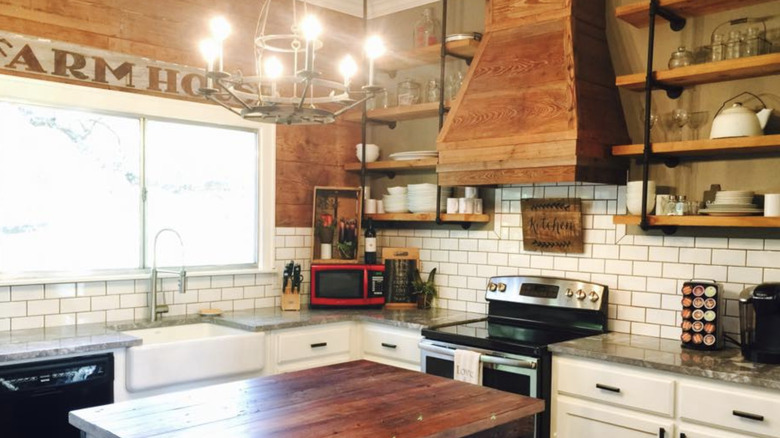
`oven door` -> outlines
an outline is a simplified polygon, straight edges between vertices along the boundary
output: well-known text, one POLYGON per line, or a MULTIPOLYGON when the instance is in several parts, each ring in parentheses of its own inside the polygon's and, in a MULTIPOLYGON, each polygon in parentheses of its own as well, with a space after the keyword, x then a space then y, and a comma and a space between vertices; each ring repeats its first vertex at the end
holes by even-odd
POLYGON ((537 358, 498 352, 463 346, 449 343, 423 339, 419 344, 421 355, 421 371, 425 373, 453 379, 454 373, 454 353, 456 349, 463 349, 478 352, 482 355, 480 361, 482 362, 483 386, 532 397, 541 398, 538 382, 537 358))

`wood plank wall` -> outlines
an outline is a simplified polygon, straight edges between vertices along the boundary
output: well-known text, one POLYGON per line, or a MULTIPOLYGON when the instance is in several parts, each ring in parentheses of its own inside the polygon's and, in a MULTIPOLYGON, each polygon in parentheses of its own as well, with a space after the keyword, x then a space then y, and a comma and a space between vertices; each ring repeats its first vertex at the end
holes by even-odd
MULTIPOLYGON (((199 41, 208 35, 208 19, 217 15, 224 15, 234 28, 225 46, 226 71, 242 70, 246 74, 254 74, 253 41, 261 1, 254 0, 0 0, 0 29, 35 36, 191 66, 204 64, 197 48, 199 41)), ((360 141, 359 124, 338 123, 324 127, 280 127, 277 132, 277 226, 311 227, 312 192, 315 185, 334 185, 359 186, 357 176, 341 171, 344 161, 354 161, 354 145, 360 141)), ((321 63, 317 66, 328 75, 335 71, 335 64, 348 50, 357 58, 360 41, 355 35, 362 35, 362 21, 357 18, 310 6, 323 23, 327 37, 319 60, 334 59, 334 63, 321 63)), ((285 29, 291 14, 291 1, 277 0, 268 25, 275 29, 285 29)))

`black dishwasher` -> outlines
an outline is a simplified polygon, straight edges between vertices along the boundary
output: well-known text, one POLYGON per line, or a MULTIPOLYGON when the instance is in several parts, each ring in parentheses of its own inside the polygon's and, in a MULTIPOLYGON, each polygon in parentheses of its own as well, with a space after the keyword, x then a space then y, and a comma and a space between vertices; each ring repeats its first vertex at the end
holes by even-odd
POLYGON ((0 366, 0 435, 4 438, 41 438, 80 437, 79 431, 68 423, 68 413, 72 410, 113 403, 114 359, 112 353, 63 359, 0 366))

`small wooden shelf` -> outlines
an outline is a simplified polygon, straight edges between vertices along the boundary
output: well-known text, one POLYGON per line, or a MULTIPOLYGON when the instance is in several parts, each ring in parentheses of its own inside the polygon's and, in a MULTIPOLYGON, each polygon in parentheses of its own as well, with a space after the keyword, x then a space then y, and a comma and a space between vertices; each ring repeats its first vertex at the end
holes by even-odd
MULTIPOLYGON (((726 138, 656 143, 651 144, 653 154, 672 156, 688 156, 722 154, 763 153, 771 153, 780 152, 780 135, 767 135, 763 136, 726 138)), ((639 156, 643 155, 643 144, 634 144, 632 145, 621 145, 612 147, 612 156, 623 156, 628 157, 639 156)))
MULTIPOLYGON (((435 169, 438 162, 438 158, 428 158, 424 159, 395 161, 381 161, 366 163, 366 170, 370 172, 401 172, 406 171, 429 170, 435 169)), ((348 163, 344 165, 344 170, 352 172, 361 172, 361 163, 348 163)))
MULTIPOLYGON (((407 51, 389 53, 376 61, 375 67, 380 70, 390 72, 438 63, 440 59, 441 49, 441 44, 434 45, 407 51)), ((473 39, 453 41, 447 44, 448 51, 459 56, 472 58, 475 54, 480 42, 473 39)))
MULTIPOLYGON (((384 214, 367 214, 366 216, 376 221, 395 221, 418 222, 434 222, 436 219, 436 213, 386 213, 384 214)), ((442 221, 447 222, 452 222, 456 223, 461 222, 486 223, 490 221, 490 216, 486 214, 441 214, 442 221)))
MULTIPOLYGON (((750 227, 769 228, 780 227, 780 217, 748 216, 708 216, 704 215, 688 216, 656 216, 650 215, 648 218, 648 224, 652 226, 685 226, 708 227, 750 227)), ((620 216, 613 216, 613 223, 627 225, 639 225, 640 221, 640 216, 634 215, 624 215, 620 216)))
MULTIPOLYGON (((664 8, 686 18, 706 15, 773 1, 775 0, 660 0, 659 5, 664 8)), ((650 0, 643 0, 638 2, 618 7, 615 10, 616 17, 638 28, 643 28, 648 26, 649 6, 650 0)), ((662 19, 655 23, 665 23, 662 19)))
MULTIPOLYGON (((712 83, 757 77, 780 73, 780 53, 772 53, 763 55, 698 64, 674 69, 654 72, 654 76, 656 80, 666 85, 677 86, 688 86, 712 83)), ((616 86, 633 91, 644 91, 645 85, 645 73, 636 73, 638 74, 624 75, 616 78, 616 86)))
MULTIPOLYGON (((411 120, 438 116, 439 106, 439 102, 432 102, 405 106, 400 106, 378 109, 368 111, 367 116, 370 119, 385 121, 389 122, 411 120)), ((348 112, 343 115, 342 119, 347 121, 358 122, 362 121, 362 113, 359 111, 348 112)), ((449 102, 445 102, 445 106, 449 106, 449 102)))

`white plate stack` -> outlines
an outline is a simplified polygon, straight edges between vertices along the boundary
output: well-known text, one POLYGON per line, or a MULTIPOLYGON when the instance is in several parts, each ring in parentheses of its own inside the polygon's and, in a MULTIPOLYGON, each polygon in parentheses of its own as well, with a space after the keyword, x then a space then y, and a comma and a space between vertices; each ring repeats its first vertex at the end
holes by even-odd
MULTIPOLYGON (((435 184, 424 183, 420 184, 411 184, 407 186, 408 190, 407 197, 409 210, 413 213, 427 213, 436 211, 437 191, 440 188, 435 184)), ((446 199, 452 191, 451 187, 443 187, 441 199, 446 204, 446 199)))
POLYGON ((754 191, 717 191, 714 202, 708 204, 706 209, 698 211, 699 213, 711 215, 732 216, 759 214, 763 213, 763 210, 752 203, 754 195, 754 191))
POLYGON ((409 212, 407 198, 407 188, 399 186, 397 187, 387 188, 390 193, 383 196, 383 205, 386 213, 404 213, 409 212))

